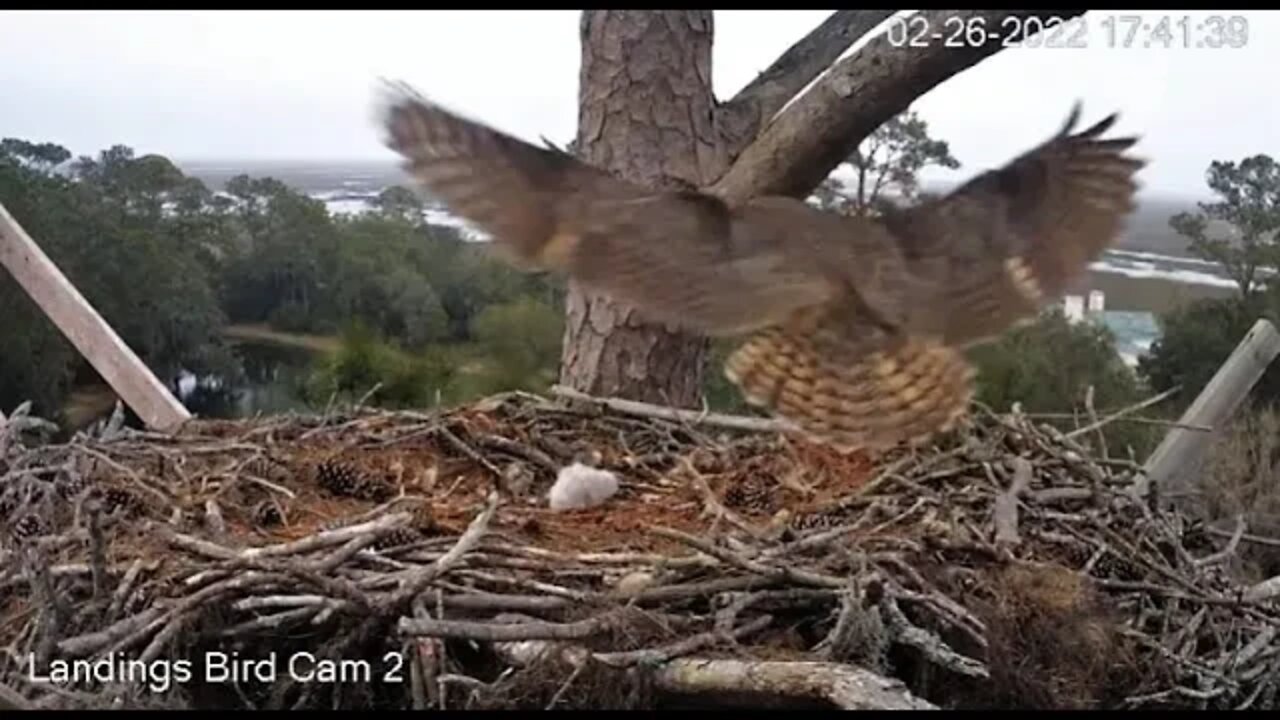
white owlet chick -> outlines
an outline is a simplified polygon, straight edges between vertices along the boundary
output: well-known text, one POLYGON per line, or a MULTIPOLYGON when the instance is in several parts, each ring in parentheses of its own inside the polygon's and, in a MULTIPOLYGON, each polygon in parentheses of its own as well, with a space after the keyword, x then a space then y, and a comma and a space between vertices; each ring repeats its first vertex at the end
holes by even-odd
POLYGON ((611 472, 590 467, 577 461, 560 469, 556 480, 549 493, 549 502, 551 509, 556 511, 591 508, 602 504, 615 494, 619 488, 617 477, 611 472))

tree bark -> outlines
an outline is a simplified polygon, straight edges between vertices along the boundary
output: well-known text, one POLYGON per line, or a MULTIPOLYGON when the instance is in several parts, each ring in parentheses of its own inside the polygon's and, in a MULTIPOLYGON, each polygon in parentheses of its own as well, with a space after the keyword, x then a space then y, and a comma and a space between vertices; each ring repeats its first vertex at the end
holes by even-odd
MULTIPOLYGON (((654 188, 698 187, 707 184, 727 170, 728 158, 716 120, 716 107, 711 83, 712 11, 584 11, 581 22, 582 57, 577 148, 580 159, 629 180, 654 188)), ((566 302, 566 323, 561 364, 561 383, 585 393, 687 407, 698 406, 707 341, 668 326, 653 324, 632 307, 602 295, 589 293, 571 282, 566 302)))

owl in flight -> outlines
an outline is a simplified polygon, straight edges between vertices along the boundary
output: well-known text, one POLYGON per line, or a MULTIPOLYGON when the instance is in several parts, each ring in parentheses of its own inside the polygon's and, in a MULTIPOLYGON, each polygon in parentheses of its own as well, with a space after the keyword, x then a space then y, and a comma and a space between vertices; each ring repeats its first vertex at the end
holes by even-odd
POLYGON ((403 167, 420 186, 492 238, 494 248, 517 268, 558 273, 634 306, 647 317, 711 337, 746 336, 723 369, 751 404, 767 409, 812 437, 840 448, 879 452, 902 443, 917 444, 954 427, 970 407, 974 372, 962 351, 1034 316, 1045 303, 1058 297, 1119 234, 1124 217, 1134 208, 1137 172, 1145 162, 1125 154, 1137 138, 1102 139, 1116 115, 1077 133, 1078 103, 1059 134, 998 169, 981 174, 947 196, 871 218, 845 217, 788 197, 757 197, 735 206, 698 191, 657 191, 624 181, 558 150, 535 146, 443 108, 405 87, 390 89, 381 114, 387 146, 403 157, 403 167))

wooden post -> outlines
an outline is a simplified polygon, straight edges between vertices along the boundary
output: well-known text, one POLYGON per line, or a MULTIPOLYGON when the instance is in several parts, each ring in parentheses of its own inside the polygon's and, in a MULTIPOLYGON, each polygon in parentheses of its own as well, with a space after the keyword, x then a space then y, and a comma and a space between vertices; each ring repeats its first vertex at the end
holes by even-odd
POLYGON ((1147 460, 1144 469, 1146 478, 1134 487, 1136 491, 1145 495, 1149 483, 1155 483, 1159 494, 1165 502, 1178 506, 1194 515, 1198 512, 1191 487, 1193 478, 1200 472, 1205 451, 1280 351, 1280 334, 1268 320, 1259 319, 1183 415, 1179 425, 1211 426, 1211 432, 1180 428, 1173 428, 1147 460))
POLYGON ((8 269, 18 283, 78 351, 149 428, 167 431, 192 417, 186 409, 122 340, 7 211, 0 204, 0 264, 8 269))

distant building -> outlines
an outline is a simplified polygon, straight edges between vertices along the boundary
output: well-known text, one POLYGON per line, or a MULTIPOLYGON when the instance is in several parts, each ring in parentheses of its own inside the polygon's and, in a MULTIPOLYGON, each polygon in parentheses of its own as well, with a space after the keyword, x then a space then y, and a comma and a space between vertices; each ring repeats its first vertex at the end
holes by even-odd
POLYGON ((1101 291, 1097 290, 1093 290, 1089 292, 1088 301, 1088 309, 1090 313, 1102 313, 1105 309, 1105 294, 1101 291))
POLYGON ((1105 309, 1105 294, 1101 291, 1093 290, 1088 292, 1087 301, 1082 295, 1066 295, 1062 298, 1061 307, 1068 321, 1074 323, 1086 321, 1098 322, 1109 329, 1115 338, 1117 350, 1126 364, 1136 366, 1139 356, 1148 351, 1151 345, 1159 336, 1159 327, 1154 314, 1142 311, 1118 311, 1105 309))
POLYGON ((1083 297, 1076 295, 1065 295, 1062 301, 1062 307, 1064 314, 1069 322, 1075 323, 1083 320, 1085 316, 1085 309, 1083 297))

